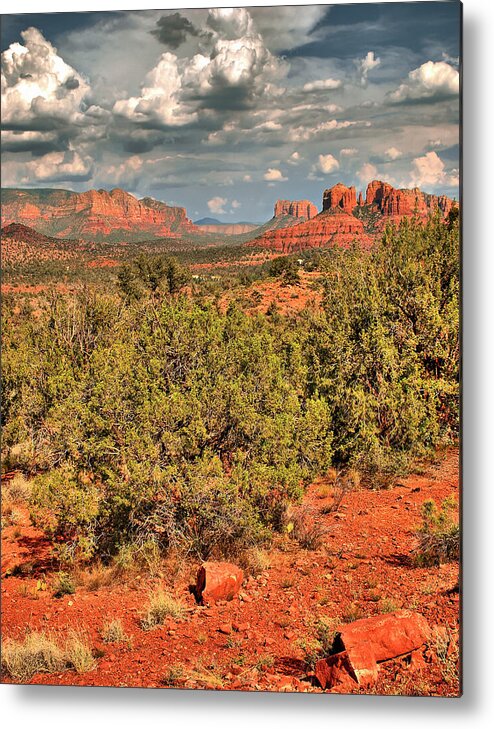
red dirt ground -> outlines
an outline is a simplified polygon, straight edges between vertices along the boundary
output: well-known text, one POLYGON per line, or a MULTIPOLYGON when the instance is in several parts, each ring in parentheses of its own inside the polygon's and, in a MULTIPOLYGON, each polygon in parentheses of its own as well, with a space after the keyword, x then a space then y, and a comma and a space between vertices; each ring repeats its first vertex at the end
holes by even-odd
MULTIPOLYGON (((321 692, 305 666, 300 641, 313 639, 315 621, 324 616, 345 622, 405 606, 424 615, 432 628, 447 629, 452 638, 448 658, 438 659, 433 646, 425 654, 426 662, 415 668, 399 658, 381 665, 378 681, 372 693, 454 696, 458 694, 457 642, 459 633, 459 597, 453 590, 459 579, 457 562, 438 567, 416 568, 410 562, 423 501, 432 497, 438 504, 451 493, 458 499, 459 478, 457 450, 450 450, 418 474, 398 481, 390 490, 375 491, 362 488, 349 494, 337 513, 324 515, 319 512, 330 497, 320 498, 323 479, 310 486, 304 501, 328 530, 322 547, 316 551, 302 550, 293 540, 284 539, 269 551, 271 566, 256 577, 247 578, 239 598, 209 608, 197 606, 188 589, 199 563, 168 565, 159 576, 137 578, 92 592, 79 586, 75 594, 56 599, 50 587, 51 575, 50 543, 30 525, 26 514, 21 525, 5 527, 2 534, 2 613, 3 637, 21 638, 28 629, 67 633, 70 626, 85 629, 98 656, 96 669, 86 673, 37 674, 31 683, 148 687, 179 686, 193 688, 321 692), (167 619, 166 625, 145 633, 138 620, 146 605, 149 589, 160 585, 183 602, 188 610, 184 620, 167 619), (104 644, 99 633, 105 620, 120 618, 132 643, 104 644), (3 576, 16 565, 28 571, 28 575, 3 576), (45 574, 48 590, 36 591, 36 580, 45 574)), ((357 687, 354 693, 370 693, 357 687)))

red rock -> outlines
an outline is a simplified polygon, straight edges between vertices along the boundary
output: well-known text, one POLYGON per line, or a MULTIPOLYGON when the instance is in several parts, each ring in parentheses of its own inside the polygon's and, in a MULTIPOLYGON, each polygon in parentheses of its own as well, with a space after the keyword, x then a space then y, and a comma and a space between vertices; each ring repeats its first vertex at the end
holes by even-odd
POLYGON ((324 191, 323 196, 323 211, 332 208, 340 208, 347 213, 352 214, 353 210, 357 204, 355 187, 347 187, 340 182, 331 188, 324 191))
POLYGON ((283 200, 279 200, 275 203, 274 212, 274 217, 291 216, 297 218, 302 218, 308 220, 314 217, 318 214, 317 208, 314 204, 307 200, 299 200, 295 201, 283 200))
POLYGON ((426 644, 430 636, 430 631, 427 621, 423 616, 408 610, 401 610, 383 615, 358 620, 338 629, 338 640, 348 656, 354 673, 359 683, 366 685, 375 681, 377 676, 377 663, 401 656, 411 652, 426 644))
POLYGON ((358 199, 358 206, 362 206, 364 204, 364 200, 362 192, 359 192, 358 199))
POLYGON ((24 190, 20 189, 2 190, 2 226, 12 223, 18 223, 32 227, 38 232, 50 236, 88 240, 103 240, 109 237, 121 240, 143 240, 160 236, 177 237, 184 233, 201 232, 187 217, 185 209, 181 207, 173 207, 148 197, 140 200, 117 187, 109 192, 105 190, 92 190, 82 193, 78 193, 67 190, 24 190))
POLYGON ((419 188, 407 189, 396 189, 387 183, 376 180, 369 183, 366 193, 366 203, 376 208, 385 217, 394 219, 397 223, 404 216, 410 216, 417 215, 421 218, 425 218, 429 213, 437 209, 441 210, 444 216, 447 216, 453 205, 453 201, 445 196, 440 197, 422 192, 419 188))
POLYGON ((199 601, 203 603, 214 603, 220 600, 231 600, 238 594, 243 580, 243 571, 237 566, 233 564, 225 562, 205 562, 198 570, 196 586, 196 594, 199 601))
POLYGON ((319 683, 323 689, 331 689, 337 687, 346 690, 357 687, 357 679, 353 672, 352 666, 349 659, 348 655, 345 651, 320 660, 316 663, 315 670, 315 675, 319 683))
POLYGON ((354 241, 364 248, 369 248, 373 240, 365 233, 362 221, 338 208, 327 210, 308 221, 291 227, 268 231, 263 235, 251 241, 247 245, 264 247, 288 253, 305 250, 310 248, 327 247, 334 245, 345 247, 349 247, 354 241))
POLYGON ((220 625, 219 624, 218 631, 221 633, 227 635, 231 634, 232 630, 232 625, 229 623, 224 623, 220 625))

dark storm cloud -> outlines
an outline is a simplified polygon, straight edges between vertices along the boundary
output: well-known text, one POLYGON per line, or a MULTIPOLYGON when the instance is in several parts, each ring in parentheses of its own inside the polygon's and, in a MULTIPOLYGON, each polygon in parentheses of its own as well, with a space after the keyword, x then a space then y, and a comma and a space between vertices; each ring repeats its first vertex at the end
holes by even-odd
POLYGON ((157 27, 149 32, 160 41, 159 42, 173 49, 177 48, 186 41, 188 35, 196 37, 203 34, 189 20, 178 12, 169 15, 163 16, 157 20, 156 25, 157 27))

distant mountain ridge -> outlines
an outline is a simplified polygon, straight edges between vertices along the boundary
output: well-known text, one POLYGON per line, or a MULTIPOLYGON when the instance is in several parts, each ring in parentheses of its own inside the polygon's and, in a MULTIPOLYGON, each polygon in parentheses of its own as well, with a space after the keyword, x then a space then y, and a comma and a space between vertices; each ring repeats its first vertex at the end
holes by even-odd
POLYGON ((118 187, 108 192, 101 189, 78 193, 69 190, 4 188, 1 192, 1 224, 20 223, 50 237, 63 238, 73 238, 96 241, 128 242, 160 237, 178 238, 186 234, 200 234, 200 230, 188 219, 185 208, 173 206, 147 197, 140 200, 118 187))

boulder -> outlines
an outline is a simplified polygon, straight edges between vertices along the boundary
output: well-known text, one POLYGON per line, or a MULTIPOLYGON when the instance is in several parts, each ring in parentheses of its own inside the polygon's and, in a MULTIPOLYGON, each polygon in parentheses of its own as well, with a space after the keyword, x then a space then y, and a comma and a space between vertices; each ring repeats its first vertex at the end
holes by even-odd
POLYGON ((316 677, 323 688, 332 688, 341 684, 348 688, 352 681, 364 686, 369 686, 377 680, 379 663, 412 653, 423 647, 430 640, 430 630, 426 619, 421 615, 408 610, 402 610, 382 615, 358 620, 338 628, 335 644, 339 652, 318 662, 316 666, 316 677))
POLYGON ((337 688, 342 692, 357 687, 358 683, 346 651, 344 651, 320 660, 316 663, 315 670, 315 676, 319 683, 323 689, 330 689, 337 688))
POLYGON ((243 571, 237 566, 233 564, 225 562, 214 562, 210 561, 202 564, 198 571, 195 589, 196 597, 201 604, 214 603, 221 600, 231 600, 238 595, 243 579, 243 571))

